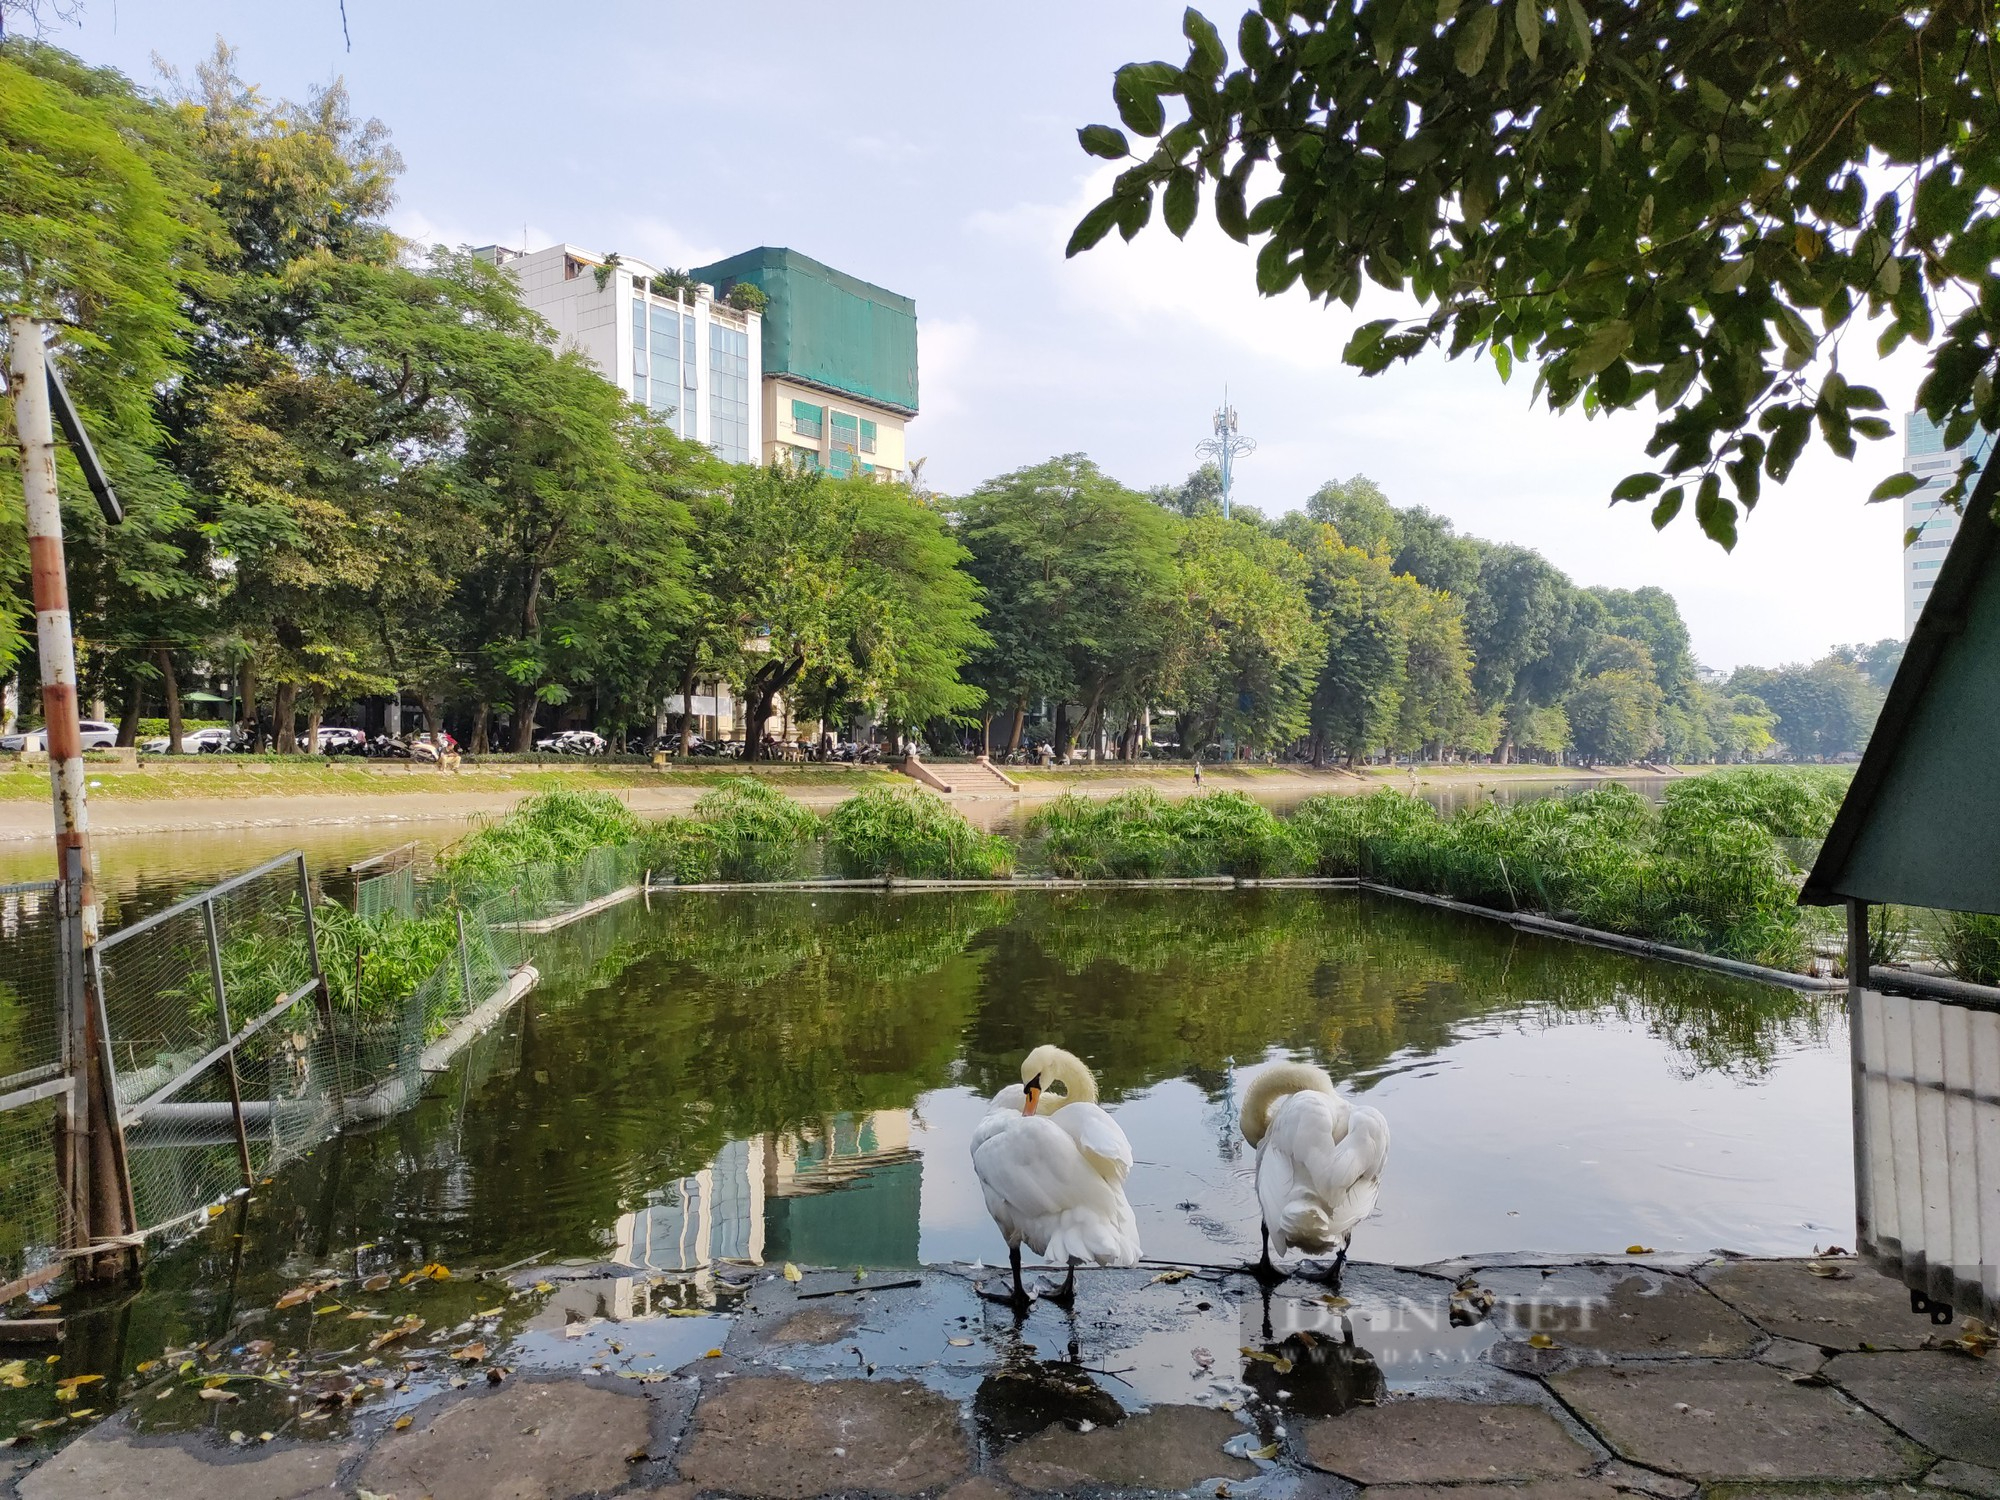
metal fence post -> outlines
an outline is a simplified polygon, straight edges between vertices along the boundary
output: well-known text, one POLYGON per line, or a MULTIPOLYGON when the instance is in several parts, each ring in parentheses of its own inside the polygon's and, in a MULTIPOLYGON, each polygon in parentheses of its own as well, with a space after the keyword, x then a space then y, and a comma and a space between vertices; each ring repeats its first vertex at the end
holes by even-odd
POLYGON ((455 899, 453 904, 462 982, 463 1002, 468 1014, 475 1004, 472 975, 462 906, 455 899))
POLYGON ((56 994, 60 1010, 61 1061, 70 1085, 63 1097, 61 1128, 57 1150, 57 1170, 64 1201, 64 1248, 75 1249, 88 1245, 91 1236, 89 1076, 87 1071, 90 1039, 89 1012, 85 994, 85 963, 81 950, 80 889, 70 878, 66 861, 56 888, 58 980, 56 994))
MULTIPOLYGON (((226 1047, 225 1062, 234 1129, 244 1186, 249 1189, 254 1182, 242 1104, 240 1082, 221 959, 219 935, 213 900, 204 900, 202 908, 209 957, 211 981, 221 1028, 221 1039, 226 1047)), ((275 1090, 266 1090, 274 1095, 271 1107, 275 1113, 275 1090)))
MULTIPOLYGON (((316 984, 316 1008, 328 1042, 328 1054, 332 1062, 331 1090, 336 1114, 344 1114, 344 1101, 338 1061, 337 1032, 330 988, 323 969, 314 919, 310 879, 305 856, 302 851, 296 856, 301 901, 310 965, 316 984)), ((355 998, 358 1007, 360 997, 358 991, 355 998)))

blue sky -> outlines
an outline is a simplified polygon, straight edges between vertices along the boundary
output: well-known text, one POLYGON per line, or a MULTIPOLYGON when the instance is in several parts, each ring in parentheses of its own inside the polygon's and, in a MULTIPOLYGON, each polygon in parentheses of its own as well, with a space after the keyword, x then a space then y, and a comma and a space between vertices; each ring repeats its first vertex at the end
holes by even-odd
MULTIPOLYGON (((1182 55, 1178 4, 1123 0, 1062 4, 806 3, 515 5, 503 0, 347 0, 353 51, 344 49, 338 0, 87 0, 80 24, 49 37, 89 59, 150 79, 155 56, 186 69, 226 37, 245 76, 287 96, 344 76, 359 112, 385 121, 407 161, 395 226, 420 240, 578 245, 687 266, 760 244, 787 245, 917 299, 923 410, 909 436, 933 486, 952 492, 1053 454, 1081 450, 1138 487, 1184 477, 1225 383, 1258 450, 1239 467, 1238 497, 1273 513, 1297 507, 1322 479, 1368 473, 1398 502, 1429 505, 1474 534, 1536 547, 1584 584, 1665 586, 1679 597, 1700 659, 1715 667, 1809 659, 1835 643, 1900 634, 1900 520, 1895 507, 1861 503, 1878 479, 1900 467, 1900 443, 1868 444, 1852 465, 1815 452, 1747 523, 1735 554, 1724 556, 1685 521, 1657 536, 1637 507, 1607 507, 1610 486, 1643 463, 1646 419, 1592 420, 1529 406, 1529 377, 1504 387, 1490 365, 1428 357, 1371 381, 1341 367, 1337 355, 1355 321, 1394 309, 1386 299, 1355 312, 1254 295, 1249 252, 1201 226, 1182 244, 1157 231, 1065 263, 1063 241, 1108 174, 1075 147, 1075 126, 1110 117, 1109 74, 1121 61, 1182 55)), ((1922 370, 1907 354, 1877 372, 1870 338, 1854 337, 1843 361, 1851 380, 1876 375, 1893 411, 1906 409, 1922 370)))

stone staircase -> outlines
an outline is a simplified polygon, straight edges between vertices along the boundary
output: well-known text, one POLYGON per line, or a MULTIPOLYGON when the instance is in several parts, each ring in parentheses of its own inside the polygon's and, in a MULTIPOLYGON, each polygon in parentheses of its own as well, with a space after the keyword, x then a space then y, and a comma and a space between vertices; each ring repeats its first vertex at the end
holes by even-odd
POLYGON ((966 795, 1016 795, 1020 790, 1018 784, 995 767, 983 756, 970 763, 955 762, 941 769, 949 773, 948 778, 911 756, 896 767, 901 773, 942 793, 966 795))

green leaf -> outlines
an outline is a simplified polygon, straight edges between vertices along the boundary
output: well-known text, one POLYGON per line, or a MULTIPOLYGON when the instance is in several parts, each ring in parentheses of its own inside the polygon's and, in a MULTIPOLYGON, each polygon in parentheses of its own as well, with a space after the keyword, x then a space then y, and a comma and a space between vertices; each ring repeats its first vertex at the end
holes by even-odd
POLYGON ((1746 253, 1736 260, 1723 262, 1710 281, 1710 290, 1719 293, 1737 291, 1746 283, 1755 268, 1754 256, 1746 253))
POLYGON ((1883 440, 1893 435, 1894 430, 1891 424, 1883 417, 1863 415, 1852 418, 1850 424, 1852 431, 1869 440, 1883 440))
POLYGON ((1469 18, 1457 24, 1454 38, 1453 61, 1459 72, 1469 77, 1476 76, 1483 68, 1497 32, 1500 14, 1497 5, 1483 4, 1469 18))
POLYGON ((1868 497, 1868 503, 1876 503, 1900 498, 1920 488, 1923 482, 1918 476, 1908 472, 1901 472, 1890 476, 1877 485, 1868 497))
POLYGON ((1737 539, 1736 520, 1738 507, 1720 494, 1720 476, 1711 472, 1703 478, 1696 499, 1696 515, 1703 532, 1727 551, 1732 550, 1737 539))
POLYGON ((1516 0, 1515 13, 1515 23, 1524 54, 1531 65, 1538 63, 1542 23, 1542 10, 1540 0, 1516 0))
POLYGON ((1612 492, 1612 501, 1628 501, 1641 499, 1657 491, 1664 482, 1663 477, 1654 473, 1641 472, 1630 475, 1619 482, 1612 492))
POLYGON ((1578 346, 1571 363, 1571 371, 1577 378, 1586 378, 1600 372, 1621 356, 1630 345, 1633 332, 1631 323, 1622 319, 1613 319, 1599 326, 1578 346))
POLYGON ((1438 0, 1436 11, 1435 24, 1440 27, 1447 25, 1457 13, 1462 0, 1438 0))
POLYGON ((1182 168, 1176 171, 1167 184, 1162 205, 1163 221, 1176 238, 1183 238, 1195 218, 1199 202, 1198 182, 1192 169, 1182 168))
POLYGON ((1095 124, 1080 128, 1078 138, 1083 150, 1092 156, 1114 160, 1130 155, 1130 148, 1128 140, 1124 133, 1110 126, 1095 124))
POLYGON ((1102 201, 1088 212, 1078 224, 1069 241, 1065 253, 1067 259, 1097 245, 1119 220, 1120 200, 1114 195, 1102 201))
POLYGON ((1492 358, 1503 384, 1509 381, 1512 373, 1513 357, 1510 348, 1503 342, 1495 342, 1491 347, 1492 358))
POLYGON ((1573 44, 1580 63, 1587 65, 1591 59, 1592 41, 1589 20, 1579 0, 1563 0, 1563 9, 1569 21, 1573 44))
POLYGON ((1219 77, 1227 61, 1226 49, 1216 28, 1205 16, 1190 6, 1183 14, 1183 33, 1191 45, 1189 70, 1212 82, 1219 77))
POLYGON ((1274 295, 1285 290, 1298 278, 1298 268, 1290 262, 1287 248, 1277 240, 1266 244, 1257 256, 1257 282, 1259 291, 1267 295, 1274 295))
POLYGON ((1774 310, 1779 336, 1794 355, 1810 358, 1816 346, 1816 341, 1810 328, 1796 311, 1782 303, 1777 303, 1774 310))
POLYGON ((1664 529, 1677 515, 1682 507, 1684 496, 1684 486, 1677 485, 1665 492, 1655 506, 1651 515, 1651 522, 1655 529, 1664 529))
POLYGON ((1165 128, 1165 114, 1159 96, 1165 87, 1156 81, 1155 64, 1128 64, 1118 69, 1114 76, 1113 95, 1123 123, 1136 134, 1149 137, 1159 136, 1165 128))

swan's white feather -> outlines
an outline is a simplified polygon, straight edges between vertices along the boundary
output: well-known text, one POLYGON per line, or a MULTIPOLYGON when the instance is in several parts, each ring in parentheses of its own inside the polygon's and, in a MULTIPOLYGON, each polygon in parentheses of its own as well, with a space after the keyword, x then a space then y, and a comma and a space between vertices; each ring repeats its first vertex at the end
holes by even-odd
POLYGON ((1141 1254, 1136 1218, 1121 1186, 1133 1160, 1129 1143, 1113 1118, 1094 1104, 1056 1100, 1054 1110, 1047 1109, 1051 1096, 1043 1095, 1042 1112, 1024 1116, 1025 1092, 1018 1084, 1001 1090, 972 1135, 972 1160, 989 1211, 1010 1247, 1024 1245, 1053 1262, 1131 1266, 1141 1254))
POLYGON ((1377 1110, 1316 1089, 1305 1089, 1281 1096, 1270 1108, 1268 1127, 1258 1145, 1256 1181, 1259 1201, 1274 1255, 1295 1249, 1317 1255, 1346 1249, 1355 1228, 1374 1210, 1390 1143, 1387 1121, 1377 1110))

